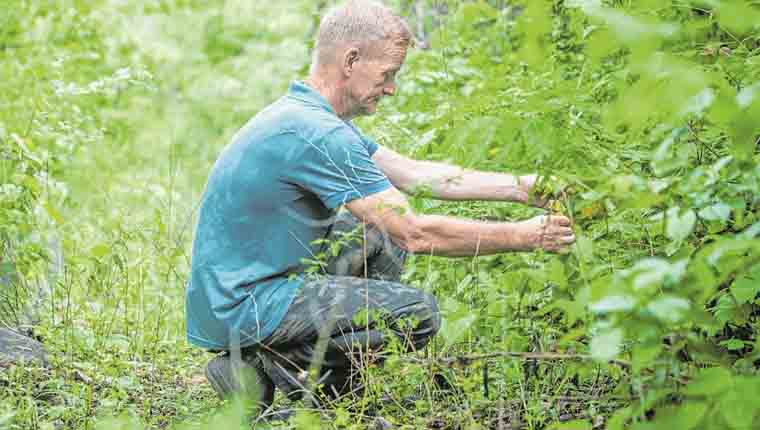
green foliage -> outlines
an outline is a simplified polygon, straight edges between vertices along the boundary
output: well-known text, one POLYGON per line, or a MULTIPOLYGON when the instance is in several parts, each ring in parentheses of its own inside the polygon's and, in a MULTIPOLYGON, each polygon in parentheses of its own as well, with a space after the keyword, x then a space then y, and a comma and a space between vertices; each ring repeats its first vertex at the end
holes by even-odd
POLYGON ((3 270, 0 298, 3 302, 0 318, 6 325, 15 326, 28 324, 39 318, 38 298, 54 279, 56 269, 49 266, 51 244, 57 242, 55 229, 64 222, 61 208, 69 189, 58 176, 81 146, 99 141, 104 137, 96 113, 104 100, 133 83, 135 78, 129 68, 117 70, 103 68, 102 72, 109 75, 83 84, 93 77, 93 66, 104 52, 94 21, 61 6, 44 7, 23 2, 12 2, 4 12, 2 18, 5 22, 0 39, 0 87, 4 100, 0 108, 0 225, 1 263, 3 270), (75 100, 75 95, 86 95, 90 99, 86 104, 75 100), (78 69, 77 82, 66 80, 78 69), (29 28, 37 28, 36 32, 23 31, 29 28))
MULTIPOLYGON (((216 154, 243 121, 283 91, 304 54, 297 21, 309 9, 305 3, 291 3, 283 9, 249 2, 199 2, 194 0, 130 1, 14 1, 2 3, 0 34, 0 324, 35 324, 34 333, 50 353, 51 367, 16 366, 0 373, 0 427, 4 429, 95 428, 97 420, 107 428, 162 428, 190 420, 185 427, 227 425, 208 413, 219 405, 201 372, 210 355, 187 345, 184 324, 184 288, 196 201, 216 154), (204 24, 220 16, 229 34, 203 34, 204 24), (230 38, 242 49, 230 55, 230 38), (130 417, 110 421, 96 417, 130 417)), ((242 421, 241 407, 233 407, 229 420, 242 421)))
MULTIPOLYGON (((604 366, 615 382, 611 392, 633 394, 633 400, 610 417, 609 428, 747 428, 759 419, 755 406, 735 405, 726 413, 726 399, 752 396, 742 391, 755 379, 758 314, 758 205, 760 170, 758 149, 760 101, 756 88, 760 79, 758 39, 760 5, 755 2, 696 2, 690 7, 678 2, 525 1, 525 11, 514 21, 507 12, 480 2, 462 2, 435 36, 433 50, 413 53, 400 84, 399 96, 369 122, 385 144, 420 158, 447 160, 466 167, 556 175, 576 189, 560 206, 574 219, 579 241, 570 257, 508 256, 482 258, 454 268, 446 261, 425 261, 413 276, 422 285, 434 283, 451 313, 449 325, 456 328, 468 309, 477 317, 470 323, 468 349, 540 351, 586 351, 602 362, 619 357, 632 365, 620 375, 615 366, 604 366), (700 385, 704 368, 715 370, 721 395, 701 397, 688 390, 700 385), (456 287, 462 278, 476 279, 465 288, 456 287)), ((433 204, 417 200, 418 209, 492 220, 528 216, 525 210, 508 206, 433 204)), ((568 376, 583 374, 565 367, 568 376)))
MULTIPOLYGON (((416 395, 414 404, 385 411, 395 424, 409 428, 435 427, 443 422, 469 429, 505 421, 528 428, 680 429, 751 428, 760 420, 758 397, 760 254, 760 170, 758 150, 760 107, 760 5, 756 0, 690 1, 402 1, 394 2, 424 34, 432 49, 412 52, 399 81, 398 95, 362 125, 382 143, 419 159, 442 160, 473 168, 555 176, 574 191, 560 194, 560 209, 573 219, 578 241, 570 255, 519 254, 452 260, 414 255, 404 280, 438 295, 445 322, 427 357, 504 351, 579 358, 546 361, 493 358, 450 369, 412 364, 391 353, 384 369, 370 372, 367 395, 349 411, 342 404, 329 422, 302 411, 286 425, 292 428, 358 428, 360 412, 379 397, 416 395), (458 395, 441 400, 432 376, 443 372, 462 388, 458 395)), ((53 354, 51 369, 16 366, 1 374, 0 426, 11 428, 239 428, 249 408, 235 401, 213 414, 218 404, 199 373, 208 357, 184 342, 183 288, 194 208, 209 169, 219 150, 246 119, 283 92, 286 84, 308 61, 303 35, 315 26, 313 13, 330 3, 291 2, 281 7, 264 2, 134 1, 9 2, 0 16, 0 320, 17 326, 30 304, 43 303, 37 334, 53 354), (37 301, 38 285, 52 290, 49 299, 37 301)), ((435 202, 417 196, 412 203, 418 211, 487 220, 522 219, 538 211, 509 204, 435 202)))

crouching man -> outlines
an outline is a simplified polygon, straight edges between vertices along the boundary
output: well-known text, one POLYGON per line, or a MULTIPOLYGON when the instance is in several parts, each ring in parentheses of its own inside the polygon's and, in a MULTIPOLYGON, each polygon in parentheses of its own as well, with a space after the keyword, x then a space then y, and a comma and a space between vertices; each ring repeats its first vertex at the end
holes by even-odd
POLYGON ((379 145, 352 125, 351 118, 375 113, 378 102, 396 92, 395 77, 414 38, 404 21, 381 4, 369 1, 352 1, 329 11, 321 21, 308 79, 292 83, 287 93, 251 119, 225 148, 214 165, 203 196, 192 250, 192 268, 186 301, 188 339, 193 345, 224 353, 211 360, 206 371, 209 382, 222 397, 255 386, 254 396, 264 407, 271 404, 276 387, 293 399, 312 392, 309 381, 319 381, 322 400, 360 390, 356 369, 357 350, 381 350, 394 337, 409 351, 422 349, 441 326, 435 297, 398 282, 407 253, 458 257, 540 249, 557 252, 575 241, 569 220, 563 216, 539 217, 523 222, 488 223, 440 216, 414 214, 403 195, 423 186, 434 199, 528 202, 536 177, 472 171, 445 164, 412 160, 379 145), (342 241, 339 253, 318 264, 318 276, 307 275, 310 261, 325 250, 332 239, 342 241), (246 383, 240 370, 248 369, 254 381, 246 383), (307 378, 312 367, 320 372, 307 378))

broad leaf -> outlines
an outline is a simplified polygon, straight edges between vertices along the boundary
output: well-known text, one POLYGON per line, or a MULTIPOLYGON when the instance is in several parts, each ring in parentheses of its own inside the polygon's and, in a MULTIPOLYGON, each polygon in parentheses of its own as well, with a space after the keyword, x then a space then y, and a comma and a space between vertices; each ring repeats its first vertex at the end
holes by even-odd
POLYGON ((667 224, 666 233, 667 237, 677 242, 683 241, 692 231, 696 222, 696 214, 690 209, 683 211, 676 207, 668 209, 667 214, 667 224))
POLYGON ((623 341, 623 331, 617 328, 605 330, 597 334, 592 338, 590 346, 591 354, 594 358, 600 361, 608 361, 612 359, 620 353, 622 341, 623 341))

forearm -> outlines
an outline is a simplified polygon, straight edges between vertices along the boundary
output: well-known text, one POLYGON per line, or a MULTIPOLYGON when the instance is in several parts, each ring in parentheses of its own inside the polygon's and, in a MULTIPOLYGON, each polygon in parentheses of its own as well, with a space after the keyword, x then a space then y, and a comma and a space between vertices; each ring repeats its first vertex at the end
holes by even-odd
POLYGON ((513 201, 523 203, 529 203, 531 188, 535 180, 535 175, 531 175, 519 177, 509 174, 469 170, 456 166, 438 162, 420 161, 412 160, 386 148, 380 148, 375 153, 372 158, 388 177, 396 188, 408 194, 425 193, 431 197, 443 200, 472 200, 513 201))
POLYGON ((435 215, 420 215, 415 218, 417 236, 413 242, 413 252, 423 254, 430 254, 438 256, 457 257, 495 254, 512 251, 522 251, 529 250, 530 239, 523 228, 517 223, 503 222, 499 223, 474 221, 435 215))
POLYGON ((483 222, 436 215, 418 215, 413 213, 405 197, 395 187, 366 197, 349 202, 345 205, 353 215, 364 222, 375 225, 400 247, 413 253, 438 255, 451 257, 485 255, 513 251, 527 251, 540 248, 550 251, 558 251, 573 243, 575 239, 570 224, 570 220, 563 216, 541 216, 528 220, 514 223, 506 222, 483 222))
POLYGON ((418 168, 410 175, 409 179, 402 189, 407 193, 424 192, 430 193, 431 197, 443 200, 456 200, 511 201, 523 203, 528 201, 529 194, 525 182, 520 180, 520 177, 502 173, 475 171, 441 163, 417 161, 418 168))

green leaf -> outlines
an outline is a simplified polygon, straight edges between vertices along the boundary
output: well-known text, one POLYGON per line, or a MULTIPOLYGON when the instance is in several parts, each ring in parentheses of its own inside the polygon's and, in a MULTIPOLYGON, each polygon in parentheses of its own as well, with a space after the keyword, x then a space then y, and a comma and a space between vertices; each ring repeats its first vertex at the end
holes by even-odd
POLYGON ((678 405, 669 405, 656 410, 654 423, 657 428, 666 428, 682 430, 690 430, 695 428, 699 425, 706 413, 709 405, 705 402, 697 401, 688 401, 678 405))
POLYGON ((318 414, 314 412, 306 410, 299 410, 293 420, 295 425, 298 430, 317 430, 323 428, 323 424, 318 414))
POLYGON ((576 238, 575 248, 579 259, 585 262, 591 262, 593 258, 593 241, 588 237, 584 235, 578 234, 576 238))
POLYGON ((100 243, 100 244, 93 246, 90 251, 90 254, 96 257, 97 258, 101 258, 105 256, 109 253, 111 249, 108 245, 104 243, 100 243))
POLYGON ((719 345, 724 346, 729 350, 731 351, 735 351, 743 349, 745 345, 745 342, 739 339, 732 338, 732 339, 725 340, 720 342, 719 345))
MULTIPOLYGON (((24 175, 20 182, 23 186, 35 194, 40 194, 41 190, 39 182, 34 176, 28 175, 24 175)), ((46 205, 49 203, 45 202, 44 204, 46 205)))
POLYGON ((64 223, 64 219, 60 212, 55 208, 47 201, 42 204, 45 210, 50 217, 57 225, 61 225, 64 223))
POLYGON ((598 301, 590 305, 590 309, 594 312, 597 313, 620 312, 632 310, 636 304, 636 299, 627 295, 613 295, 605 297, 598 301))
POLYGON ((624 430, 626 420, 631 416, 631 410, 630 406, 629 406, 619 409, 612 415, 607 423, 607 430, 624 430))
POLYGON ((735 382, 719 401, 719 409, 727 423, 734 429, 746 429, 755 428, 752 424, 756 424, 755 417, 759 411, 757 400, 758 395, 757 382, 757 378, 737 377, 735 382))
POLYGON ((667 223, 666 236, 676 242, 682 242, 692 231, 696 222, 696 215, 693 210, 688 209, 682 213, 678 207, 672 207, 667 212, 667 223))
POLYGON ((721 367, 715 367, 713 368, 703 369, 692 382, 687 385, 684 391, 687 395, 694 396, 710 396, 724 392, 727 388, 731 386, 733 377, 730 371, 721 367))
POLYGON ((548 427, 549 430, 592 430, 593 426, 586 420, 574 420, 570 421, 555 423, 548 427))
POLYGON ((591 354, 594 358, 600 361, 608 361, 612 359, 620 353, 622 341, 623 341, 623 331, 618 328, 609 330, 605 330, 597 334, 592 338, 590 346, 591 354))
POLYGON ((678 147, 680 142, 680 138, 688 133, 687 127, 681 127, 673 130, 669 136, 661 143, 653 155, 652 166, 656 175, 661 177, 675 170, 683 167, 688 164, 688 152, 682 148, 678 147))
POLYGON ((659 355, 663 348, 661 343, 657 343, 653 345, 636 345, 632 351, 632 363, 634 371, 637 372, 651 365, 659 355))
POLYGON ((760 11, 750 6, 750 2, 746 0, 724 0, 719 3, 717 18, 718 22, 730 30, 742 34, 748 32, 757 27, 760 20, 760 11))
POLYGON ((496 18, 498 11, 485 2, 479 2, 475 3, 462 3, 459 10, 460 17, 465 23, 474 25, 481 21, 496 18))
POLYGON ((714 313, 716 318, 721 325, 724 325, 730 322, 734 324, 744 324, 748 316, 746 310, 747 305, 742 305, 736 302, 732 296, 728 294, 724 294, 719 297, 714 313))
POLYGON ((549 280, 556 284, 558 286, 565 289, 568 285, 568 280, 567 276, 565 272, 565 266, 557 259, 553 259, 549 264, 549 280))
POLYGON ((0 262, 0 277, 5 277, 10 275, 15 274, 16 270, 15 266, 13 263, 9 262, 0 262))
POLYGON ((699 217, 706 220, 711 221, 726 221, 730 218, 731 207, 724 203, 717 203, 717 204, 710 206, 704 208, 699 211, 699 217))
POLYGON ((735 280, 730 288, 730 290, 736 300, 740 304, 748 303, 753 300, 760 291, 760 277, 749 276, 745 275, 740 277, 735 280))
POLYGON ((633 280, 633 285, 636 290, 648 289, 655 287, 659 290, 661 287, 669 285, 677 285, 683 276, 687 267, 688 259, 681 260, 671 263, 664 259, 660 258, 645 258, 637 262, 629 271, 636 274, 633 280))
POLYGON ((444 340, 446 348, 459 341, 465 335, 467 331, 477 319, 477 315, 469 310, 467 306, 447 296, 442 302, 440 306, 443 317, 440 331, 441 337, 444 340))
POLYGON ((662 296, 647 305, 647 309, 659 319, 666 322, 675 323, 681 320, 690 307, 690 303, 685 299, 673 296, 662 296))
POLYGON ((687 402, 681 405, 676 416, 675 429, 690 430, 696 428, 704 418, 709 406, 706 402, 687 402))
POLYGON ((518 23, 519 27, 524 30, 525 40, 521 48, 520 53, 521 58, 529 64, 537 68, 541 67, 544 63, 547 55, 546 36, 552 29, 552 15, 549 3, 541 2, 528 2, 526 7, 518 23))

